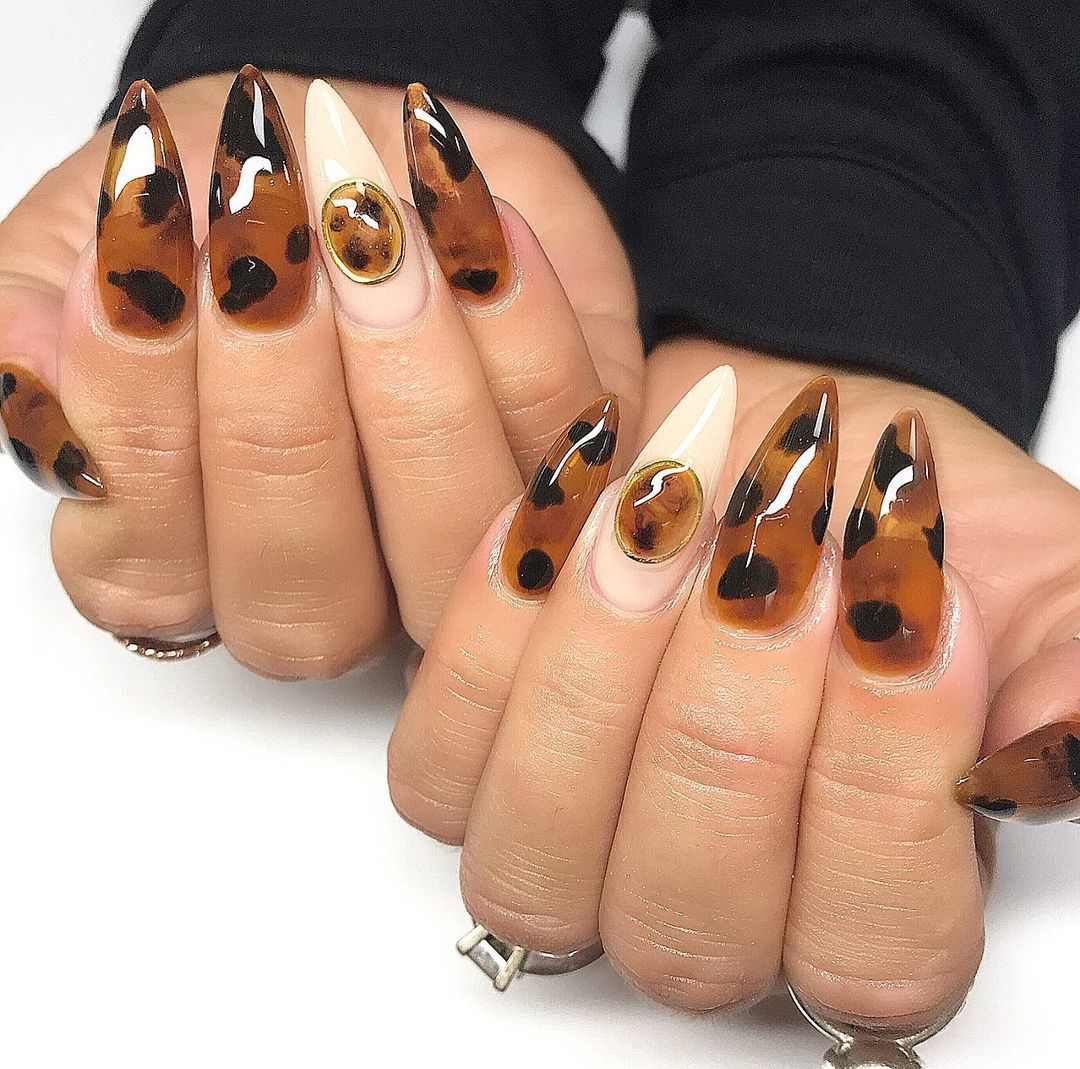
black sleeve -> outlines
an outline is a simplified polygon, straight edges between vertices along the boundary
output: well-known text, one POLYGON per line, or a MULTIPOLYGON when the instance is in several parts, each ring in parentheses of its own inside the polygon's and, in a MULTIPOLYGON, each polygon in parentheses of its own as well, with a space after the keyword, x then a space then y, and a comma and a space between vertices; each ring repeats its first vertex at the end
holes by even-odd
POLYGON ((1077 311, 1080 153, 1080 5, 1060 0, 1021 4, 991 0, 655 0, 651 13, 661 45, 648 67, 632 120, 628 182, 628 236, 638 271, 647 343, 686 330, 775 352, 817 357, 909 379, 954 398, 1021 444, 1030 440, 1046 398, 1059 334, 1077 311))
POLYGON ((618 176, 608 158, 582 127, 581 119, 603 67, 602 49, 623 5, 619 0, 362 0, 155 0, 135 35, 122 68, 117 93, 107 116, 115 115, 127 85, 142 77, 159 89, 196 75, 237 70, 248 61, 267 71, 283 71, 404 86, 414 80, 424 81, 436 92, 512 116, 548 134, 571 155, 603 201, 613 201, 618 176))

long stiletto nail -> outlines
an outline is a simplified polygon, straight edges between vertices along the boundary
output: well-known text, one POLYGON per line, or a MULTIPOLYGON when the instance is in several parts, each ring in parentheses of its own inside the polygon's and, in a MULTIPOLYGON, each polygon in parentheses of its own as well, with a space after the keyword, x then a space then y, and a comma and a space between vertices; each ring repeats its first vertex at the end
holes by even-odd
POLYGON ((698 560, 704 518, 712 519, 712 508, 734 421, 736 386, 733 369, 724 365, 705 376, 679 402, 641 451, 597 540, 592 559, 593 578, 600 592, 615 606, 631 611, 650 611, 660 608, 675 592, 698 560))
POLYGON ((97 499, 106 496, 102 481, 84 445, 73 432, 57 398, 34 373, 14 363, 0 363, 0 443, 6 442, 18 466, 35 484, 62 496, 97 499))
POLYGON ((588 407, 553 445, 535 472, 510 525, 501 554, 504 579, 512 589, 526 597, 541 597, 551 588, 600 494, 607 484, 607 477, 616 448, 619 411, 616 396, 607 393, 588 407))
POLYGON ((320 221, 321 249, 342 308, 352 320, 362 325, 386 328, 405 325, 423 309, 428 295, 428 277, 421 257, 410 249, 403 207, 383 164, 368 137, 340 96, 327 83, 316 79, 308 89, 306 116, 306 144, 313 216, 320 221))
POLYGON ((824 375, 807 385, 785 410, 765 438, 737 484, 723 517, 704 593, 706 604, 727 626, 765 631, 776 629, 793 618, 811 584, 821 556, 821 547, 830 517, 837 446, 837 403, 835 382, 824 375))
POLYGON ((908 674, 926 665, 935 650, 940 630, 943 596, 944 521, 939 502, 934 462, 926 427, 918 411, 904 410, 887 426, 879 442, 845 529, 841 589, 843 606, 842 641, 854 660, 867 670, 884 675, 908 674))
POLYGON ((302 315, 312 296, 311 234, 303 180, 290 134, 275 96, 259 69, 247 64, 234 81, 224 109, 211 181, 209 205, 209 245, 212 282, 218 305, 231 320, 246 327, 271 330, 289 326, 302 315))
POLYGON ((1073 821, 1080 817, 1080 721, 1072 720, 1045 725, 980 760, 957 784, 956 792, 958 800, 975 811, 996 820, 1033 824, 1073 821))
POLYGON ((97 269, 99 290, 104 311, 111 324, 122 332, 144 338, 159 338, 179 328, 189 317, 193 302, 194 246, 190 205, 181 163, 172 133, 151 87, 140 80, 129 89, 118 115, 102 179, 97 218, 97 269))
POLYGON ((464 137, 445 105, 419 82, 408 86, 404 102, 404 126, 406 150, 413 199, 441 268, 450 285, 468 301, 475 303, 497 300, 505 293, 511 279, 510 257, 499 216, 483 174, 476 165, 464 137))

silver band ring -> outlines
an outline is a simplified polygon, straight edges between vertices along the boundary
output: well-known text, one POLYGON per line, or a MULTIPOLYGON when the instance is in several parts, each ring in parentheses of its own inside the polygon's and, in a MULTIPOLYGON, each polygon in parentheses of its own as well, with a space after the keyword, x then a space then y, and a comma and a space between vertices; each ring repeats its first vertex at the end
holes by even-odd
POLYGON ((519 974, 546 975, 560 975, 576 971, 599 959, 605 953, 599 940, 588 946, 565 954, 555 954, 532 950, 500 940, 483 925, 475 924, 471 931, 457 941, 456 948, 460 954, 469 958, 491 979, 496 990, 503 993, 519 974))

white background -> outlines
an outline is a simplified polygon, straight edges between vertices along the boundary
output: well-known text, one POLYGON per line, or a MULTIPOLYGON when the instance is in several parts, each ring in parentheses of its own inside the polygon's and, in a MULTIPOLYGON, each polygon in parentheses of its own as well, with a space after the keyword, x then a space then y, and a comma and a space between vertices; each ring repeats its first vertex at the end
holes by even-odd
MULTIPOLYGON (((52 503, 3 461, 0 465, 0 664, 0 1065, 14 1069, 107 1065, 112 1069, 381 1066, 479 1066, 504 1058, 518 1066, 817 1068, 824 1044, 778 999, 736 1017, 688 1018, 651 1005, 629 991, 604 962, 565 979, 527 978, 502 997, 452 947, 468 924, 456 888, 457 854, 404 827, 390 809, 384 784, 384 749, 401 696, 399 657, 366 675, 326 684, 278 685, 249 676, 220 652, 188 666, 142 664, 77 618, 52 573, 47 542, 52 503)), ((932 1069, 993 1069, 1074 1060, 1080 965, 1080 827, 1005 832, 999 878, 988 914, 988 956, 965 1012, 922 1051, 932 1069)), ((32 4, 0 0, 0 215, 93 129, 143 0, 39 0, 32 4)), ((1080 364, 1068 342, 1039 456, 1080 484, 1080 458, 1067 433, 1080 403, 1080 364)), ((619 146, 626 83, 640 65, 644 31, 638 21, 619 39, 617 70, 593 116, 609 144, 619 146)))

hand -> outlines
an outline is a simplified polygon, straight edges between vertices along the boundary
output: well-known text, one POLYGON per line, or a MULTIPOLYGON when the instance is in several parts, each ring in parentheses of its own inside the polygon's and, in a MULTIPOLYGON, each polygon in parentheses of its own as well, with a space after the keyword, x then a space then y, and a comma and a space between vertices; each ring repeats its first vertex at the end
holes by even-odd
MULTIPOLYGON (((400 271, 377 286, 353 282, 320 237, 327 153, 367 180, 398 188, 407 188, 400 90, 364 85, 342 87, 379 153, 360 135, 335 144, 329 91, 317 97, 308 127, 306 199, 288 129, 301 132, 307 79, 273 76, 281 113, 261 76, 195 78, 155 96, 140 87, 128 96, 114 147, 104 130, 38 184, 0 227, 0 411, 16 461, 34 478, 63 493, 102 500, 62 502, 53 527, 53 553, 59 575, 80 613, 109 632, 180 642, 216 627, 234 656, 260 673, 287 678, 337 674, 376 653, 402 619, 414 641, 426 643, 454 578, 494 514, 522 485, 549 437, 607 388, 620 391, 626 420, 636 421, 642 374, 631 275, 610 223, 571 161, 548 138, 516 122, 461 105, 455 108, 500 205, 496 216, 476 167, 456 185, 414 118, 408 126, 418 177, 442 188, 450 208, 422 204, 433 238, 388 187, 390 213, 400 216, 407 243, 400 271), (506 276, 450 267, 462 244, 492 250, 506 276), (207 234, 210 174, 221 175, 208 261, 192 247, 207 234), (252 137, 255 93, 261 93, 264 143, 252 137), (152 182, 141 178, 149 152, 152 182)), ((455 141, 459 164, 469 152, 455 141)))
MULTIPOLYGON (((404 817, 439 839, 464 843, 461 886, 470 912, 506 941, 562 953, 601 937, 617 968, 654 997, 696 1010, 739 1003, 769 989, 782 966, 802 996, 836 1018, 911 1031, 955 1006, 973 977, 981 951, 981 892, 970 815, 953 799, 954 782, 978 753, 986 709, 987 655, 976 596, 953 566, 939 567, 943 532, 947 559, 963 559, 963 527, 984 511, 964 508, 963 494, 984 479, 997 500, 1002 476, 1074 521, 1069 489, 951 403, 901 384, 839 375, 842 409, 835 526, 847 530, 848 560, 819 526, 829 484, 829 419, 797 449, 775 448, 801 416, 819 412, 829 390, 818 385, 814 406, 806 394, 782 416, 732 497, 711 563, 694 586, 696 537, 669 564, 612 566, 614 490, 603 499, 543 608, 511 597, 492 555, 507 556, 506 518, 497 521, 465 572, 415 680, 390 749, 391 794, 404 817), (893 414, 915 400, 927 414, 941 473, 943 524, 939 520, 923 422, 893 414), (786 506, 787 477, 809 456, 786 506), (970 477, 953 468, 990 453, 970 477), (758 564, 741 555, 753 531, 758 564), (873 539, 863 512, 880 520, 873 539)), ((706 343, 685 341, 651 357, 648 427, 677 390, 725 357, 738 366, 743 400, 724 478, 715 473, 717 443, 688 457, 704 486, 731 485, 780 411, 812 369, 706 343)), ((697 386, 638 460, 666 457, 702 400, 697 386)), ((998 701, 993 716, 1013 720, 1046 711, 998 701)), ((1036 644, 1057 637, 1048 619, 1036 644)))

